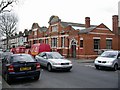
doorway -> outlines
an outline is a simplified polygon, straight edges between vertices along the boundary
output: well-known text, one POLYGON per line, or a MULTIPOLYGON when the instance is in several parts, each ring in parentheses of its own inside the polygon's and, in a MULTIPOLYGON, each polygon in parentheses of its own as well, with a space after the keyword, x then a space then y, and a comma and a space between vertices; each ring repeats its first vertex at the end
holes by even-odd
POLYGON ((72 58, 76 58, 76 41, 74 40, 72 40, 71 45, 72 54, 72 58))

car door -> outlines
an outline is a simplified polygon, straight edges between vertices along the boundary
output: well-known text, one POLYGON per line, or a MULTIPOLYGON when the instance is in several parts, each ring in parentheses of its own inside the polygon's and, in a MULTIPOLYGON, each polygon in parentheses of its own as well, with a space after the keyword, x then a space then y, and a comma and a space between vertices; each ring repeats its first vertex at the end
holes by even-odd
POLYGON ((6 58, 5 56, 4 59, 2 61, 2 75, 4 75, 7 71, 7 66, 9 63, 9 57, 6 58))
POLYGON ((36 57, 37 61, 41 64, 40 65, 44 66, 44 60, 43 59, 44 53, 45 52, 41 53, 38 55, 36 55, 36 57))
POLYGON ((48 60, 47 55, 45 52, 44 55, 42 55, 43 60, 42 58, 43 62, 43 65, 47 67, 48 60))

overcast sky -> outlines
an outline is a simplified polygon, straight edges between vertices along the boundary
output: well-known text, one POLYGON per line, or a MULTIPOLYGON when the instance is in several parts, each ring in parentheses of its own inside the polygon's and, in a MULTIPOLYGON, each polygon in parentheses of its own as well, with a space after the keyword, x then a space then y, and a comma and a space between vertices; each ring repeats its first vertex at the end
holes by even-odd
POLYGON ((31 29, 32 25, 34 22, 38 23, 40 27, 45 26, 49 26, 48 22, 50 17, 53 15, 56 15, 63 21, 69 22, 82 23, 84 24, 85 22, 85 17, 90 17, 91 21, 91 24, 98 25, 102 23, 104 23, 108 28, 112 29, 112 16, 114 15, 118 15, 118 3, 120 0, 20 0, 19 4, 14 8, 16 13, 18 14, 19 20, 19 28, 18 26, 19 31, 24 31, 24 29, 31 29))

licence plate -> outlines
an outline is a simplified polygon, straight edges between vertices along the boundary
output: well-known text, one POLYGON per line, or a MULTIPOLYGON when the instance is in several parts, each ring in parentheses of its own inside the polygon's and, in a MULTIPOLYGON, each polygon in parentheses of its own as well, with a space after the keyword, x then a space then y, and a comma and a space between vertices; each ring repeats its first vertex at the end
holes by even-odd
POLYGON ((21 66, 20 71, 31 70, 31 67, 22 67, 21 66))

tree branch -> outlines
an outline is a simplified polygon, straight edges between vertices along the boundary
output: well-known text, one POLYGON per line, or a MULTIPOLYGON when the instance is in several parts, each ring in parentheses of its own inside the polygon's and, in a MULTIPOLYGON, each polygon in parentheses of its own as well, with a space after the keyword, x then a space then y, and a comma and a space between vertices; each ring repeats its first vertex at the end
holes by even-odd
POLYGON ((6 8, 11 5, 13 5, 11 4, 17 1, 15 0, 10 0, 6 1, 2 0, 0 4, 0 9, 1 7, 0 12, 0 13, 7 12, 5 11, 10 12, 12 10, 5 10, 5 8, 6 8))

